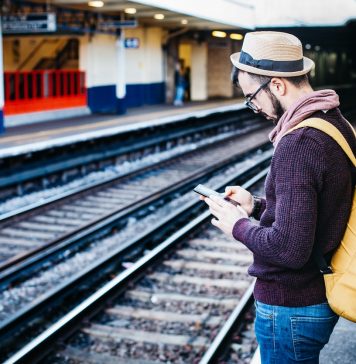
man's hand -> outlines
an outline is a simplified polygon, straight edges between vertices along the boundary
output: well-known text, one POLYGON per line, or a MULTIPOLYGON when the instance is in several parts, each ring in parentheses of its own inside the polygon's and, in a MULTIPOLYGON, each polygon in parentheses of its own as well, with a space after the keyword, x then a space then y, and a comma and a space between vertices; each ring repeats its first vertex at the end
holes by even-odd
POLYGON ((213 225, 217 227, 224 232, 227 236, 232 237, 232 233, 235 223, 239 220, 243 218, 247 218, 248 216, 247 212, 243 208, 239 206, 235 206, 230 203, 226 201, 222 198, 214 196, 210 196, 209 198, 205 198, 204 201, 209 205, 210 211, 216 218, 211 221, 213 225))
POLYGON ((225 189, 225 195, 234 200, 238 202, 243 209, 247 212, 248 216, 251 216, 253 210, 254 202, 252 194, 250 193, 246 190, 239 186, 227 186, 225 189))

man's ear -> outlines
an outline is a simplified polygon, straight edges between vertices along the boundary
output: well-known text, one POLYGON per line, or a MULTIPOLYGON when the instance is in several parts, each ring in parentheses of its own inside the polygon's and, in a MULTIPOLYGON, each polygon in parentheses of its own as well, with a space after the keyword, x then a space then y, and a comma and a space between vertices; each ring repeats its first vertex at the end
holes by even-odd
POLYGON ((285 95, 287 91, 286 88, 286 83, 284 79, 282 78, 273 77, 271 80, 270 86, 271 92, 275 94, 276 95, 283 96, 285 95))

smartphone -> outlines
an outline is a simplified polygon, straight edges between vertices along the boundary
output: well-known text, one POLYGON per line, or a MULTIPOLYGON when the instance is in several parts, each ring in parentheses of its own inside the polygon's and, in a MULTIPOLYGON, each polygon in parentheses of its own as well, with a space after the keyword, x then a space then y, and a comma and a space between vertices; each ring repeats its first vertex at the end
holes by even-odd
POLYGON ((201 184, 198 184, 194 189, 195 192, 202 195, 206 197, 215 196, 216 196, 220 197, 229 202, 235 206, 241 205, 239 203, 232 199, 227 196, 223 196, 225 195, 222 193, 218 193, 218 192, 207 187, 201 184))

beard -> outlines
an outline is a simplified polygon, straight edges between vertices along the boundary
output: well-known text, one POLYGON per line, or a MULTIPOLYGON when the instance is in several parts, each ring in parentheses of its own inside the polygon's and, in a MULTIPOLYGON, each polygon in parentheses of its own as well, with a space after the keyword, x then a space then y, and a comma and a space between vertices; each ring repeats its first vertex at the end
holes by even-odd
POLYGON ((269 93, 270 97, 273 107, 273 112, 276 117, 273 121, 274 124, 277 124, 279 120, 282 116, 284 114, 285 110, 278 99, 277 99, 275 95, 271 93, 269 93))
POLYGON ((273 117, 263 112, 261 112, 261 115, 266 118, 271 119, 272 119, 273 124, 276 125, 283 114, 284 114, 285 110, 278 99, 276 97, 268 88, 266 91, 271 101, 273 109, 272 111, 274 115, 273 117))

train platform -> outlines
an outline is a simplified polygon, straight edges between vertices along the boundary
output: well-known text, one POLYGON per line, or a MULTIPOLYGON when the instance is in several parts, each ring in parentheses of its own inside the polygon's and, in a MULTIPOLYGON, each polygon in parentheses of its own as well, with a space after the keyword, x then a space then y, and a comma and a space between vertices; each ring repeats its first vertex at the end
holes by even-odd
POLYGON ((111 114, 99 115, 91 115, 47 121, 8 128, 3 135, 0 135, 0 153, 1 157, 11 156, 19 154, 28 153, 49 148, 121 133, 142 128, 153 127, 156 125, 186 120, 192 118, 197 118, 216 113, 238 110, 244 108, 243 99, 238 99, 228 99, 203 102, 191 102, 179 107, 171 105, 159 105, 142 107, 129 109, 126 115, 115 116, 111 114))
POLYGON ((335 328, 328 344, 324 348, 321 353, 320 360, 320 364, 356 363, 356 324, 344 319, 340 318, 335 328))

